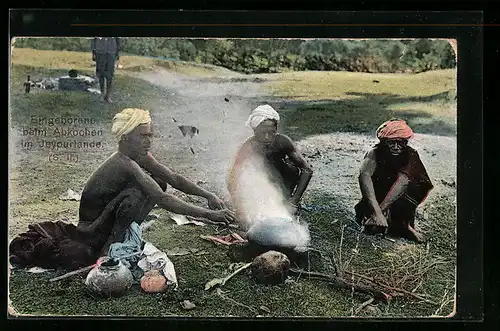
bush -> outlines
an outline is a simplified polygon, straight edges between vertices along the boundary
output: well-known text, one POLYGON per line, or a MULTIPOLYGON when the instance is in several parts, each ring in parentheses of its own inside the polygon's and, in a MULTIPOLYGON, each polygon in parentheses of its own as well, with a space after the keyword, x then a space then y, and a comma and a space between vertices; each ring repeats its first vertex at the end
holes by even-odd
MULTIPOLYGON (((289 70, 321 70, 372 72, 419 72, 438 69, 452 68, 457 66, 452 48, 446 40, 431 40, 427 39, 405 40, 335 40, 322 39, 302 41, 298 40, 255 39, 249 40, 207 39, 182 39, 150 37, 146 38, 127 37, 121 39, 121 53, 145 56, 167 58, 173 60, 191 61, 222 66, 232 70, 244 73, 274 73, 289 70)), ((48 50, 61 50, 90 52, 90 38, 16 38, 16 47, 24 47, 48 50)))

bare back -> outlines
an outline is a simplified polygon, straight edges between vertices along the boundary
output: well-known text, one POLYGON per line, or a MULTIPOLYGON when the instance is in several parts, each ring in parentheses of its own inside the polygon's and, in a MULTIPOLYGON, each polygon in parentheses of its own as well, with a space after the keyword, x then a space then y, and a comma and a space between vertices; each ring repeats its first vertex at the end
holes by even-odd
POLYGON ((109 158, 95 171, 91 175, 85 186, 81 197, 79 214, 80 222, 88 223, 96 219, 102 212, 108 203, 122 191, 126 188, 136 185, 135 178, 131 173, 132 160, 117 151, 109 158))

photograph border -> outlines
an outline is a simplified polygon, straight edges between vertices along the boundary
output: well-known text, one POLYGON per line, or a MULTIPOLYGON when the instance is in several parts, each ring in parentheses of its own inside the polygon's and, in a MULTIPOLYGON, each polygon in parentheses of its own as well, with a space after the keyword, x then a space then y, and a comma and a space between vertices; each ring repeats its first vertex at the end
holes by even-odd
MULTIPOLYGON (((483 193, 482 180, 483 158, 482 90, 483 74, 483 12, 380 12, 367 11, 345 12, 304 12, 278 11, 260 12, 256 16, 254 12, 200 11, 118 11, 34 10, 15 10, 10 13, 10 37, 28 36, 89 37, 94 35, 133 37, 139 36, 196 38, 213 37, 236 38, 423 38, 458 39, 457 90, 457 142, 457 215, 457 287, 456 314, 447 321, 482 321, 484 312, 483 297, 483 250, 483 193)), ((319 321, 337 321, 357 323, 351 319, 339 318, 310 318, 319 321)), ((188 318, 192 320, 231 320, 226 318, 188 318)), ((293 317, 273 320, 298 320, 293 317)), ((413 319, 429 322, 429 318, 413 319)), ((7 263, 3 272, 7 275, 7 263)), ((174 319, 185 321, 185 317, 174 319)), ((16 316, 17 320, 26 318, 16 316)), ((234 320, 246 320, 241 317, 234 320)), ((303 321, 309 318, 299 318, 303 321)), ((43 317, 49 321, 53 319, 43 317)))

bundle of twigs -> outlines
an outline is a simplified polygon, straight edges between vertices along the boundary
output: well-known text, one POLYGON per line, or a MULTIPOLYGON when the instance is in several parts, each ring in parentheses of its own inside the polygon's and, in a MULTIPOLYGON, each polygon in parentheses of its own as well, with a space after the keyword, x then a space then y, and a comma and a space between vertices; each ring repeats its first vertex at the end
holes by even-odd
POLYGON ((333 274, 329 274, 307 271, 299 269, 291 269, 292 273, 309 276, 308 278, 326 281, 338 288, 343 288, 355 292, 367 294, 372 296, 374 300, 387 301, 392 297, 401 296, 410 297, 419 301, 433 304, 438 306, 442 305, 442 300, 439 302, 428 295, 417 291, 424 283, 427 276, 436 266, 451 262, 441 257, 429 255, 427 251, 421 247, 413 245, 404 245, 394 252, 384 254, 382 259, 377 260, 378 267, 364 268, 360 266, 355 267, 352 265, 353 257, 347 258, 345 263, 340 263, 333 252, 330 254, 322 254, 325 258, 329 259, 333 268, 333 274))
POLYGON ((409 296, 424 302, 440 305, 428 295, 417 292, 424 283, 430 271, 434 270, 438 265, 449 263, 446 259, 438 256, 432 256, 420 247, 412 245, 402 246, 397 252, 383 254, 383 258, 377 262, 378 266, 370 268, 357 268, 350 266, 343 269, 342 273, 348 275, 350 279, 358 284, 369 284, 376 287, 392 296, 409 296))

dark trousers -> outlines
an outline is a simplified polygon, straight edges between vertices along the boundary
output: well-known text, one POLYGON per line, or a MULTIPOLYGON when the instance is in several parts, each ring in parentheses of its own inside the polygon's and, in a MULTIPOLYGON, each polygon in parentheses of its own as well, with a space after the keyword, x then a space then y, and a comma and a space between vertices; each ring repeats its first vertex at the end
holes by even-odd
POLYGON ((102 77, 107 78, 105 79, 109 81, 112 80, 114 74, 116 58, 114 54, 100 53, 96 53, 96 73, 97 77, 102 77))

